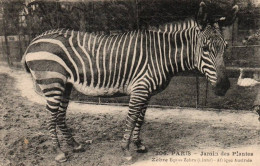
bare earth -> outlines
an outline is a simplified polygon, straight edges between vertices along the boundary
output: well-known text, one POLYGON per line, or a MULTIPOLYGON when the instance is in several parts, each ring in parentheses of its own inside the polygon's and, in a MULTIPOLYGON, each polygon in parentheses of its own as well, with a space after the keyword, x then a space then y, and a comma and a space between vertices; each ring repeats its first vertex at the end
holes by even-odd
MULTIPOLYGON (((46 124, 48 113, 44 108, 44 100, 33 91, 33 86, 29 75, 22 71, 11 70, 0 65, 0 166, 22 165, 31 166, 40 165, 44 166, 61 165, 67 166, 71 165, 102 166, 116 166, 126 164, 120 148, 120 142, 123 134, 124 122, 127 112, 127 107, 96 105, 71 103, 68 110, 67 122, 77 140, 85 145, 85 151, 81 153, 71 153, 65 144, 63 150, 68 151, 69 160, 65 163, 58 164, 54 161, 55 153, 52 148, 46 124), (90 142, 91 139, 91 145, 85 142, 90 142)), ((244 110, 215 110, 175 109, 149 108, 147 112, 146 121, 143 127, 143 132, 142 137, 149 151, 145 154, 136 154, 133 150, 133 161, 127 163, 135 166, 152 165, 226 165, 229 161, 229 165, 251 165, 255 166, 260 165, 260 145, 259 143, 260 125, 255 112, 244 110), (238 156, 232 152, 237 152, 242 153, 253 153, 253 156, 238 156), (201 152, 209 152, 218 156, 200 156, 201 152), (230 156, 223 156, 227 152, 230 156), (183 151, 183 155, 179 154, 183 151)))

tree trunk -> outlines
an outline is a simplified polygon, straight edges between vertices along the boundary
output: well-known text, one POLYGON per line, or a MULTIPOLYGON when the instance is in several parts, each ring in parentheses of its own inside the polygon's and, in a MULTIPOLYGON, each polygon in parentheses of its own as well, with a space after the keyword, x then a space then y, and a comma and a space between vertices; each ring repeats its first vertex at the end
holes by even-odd
POLYGON ((6 29, 5 18, 3 18, 3 28, 5 41, 6 51, 6 60, 9 66, 13 65, 12 64, 12 63, 9 58, 10 58, 10 49, 7 36, 6 29))
POLYGON ((86 24, 85 13, 81 11, 80 24, 80 29, 79 30, 84 32, 85 30, 86 32, 86 24))

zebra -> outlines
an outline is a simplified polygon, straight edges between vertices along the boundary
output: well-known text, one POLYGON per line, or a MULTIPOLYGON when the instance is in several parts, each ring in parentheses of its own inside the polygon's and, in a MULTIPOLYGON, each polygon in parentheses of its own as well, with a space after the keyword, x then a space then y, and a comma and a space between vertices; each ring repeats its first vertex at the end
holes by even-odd
MULTIPOLYGON (((227 44, 220 32, 219 21, 231 21, 223 19, 212 19, 207 17, 207 6, 202 2, 196 19, 191 19, 179 22, 171 26, 166 30, 141 30, 131 31, 115 35, 96 35, 92 33, 61 29, 48 31, 32 40, 25 53, 22 62, 25 66, 26 70, 31 74, 34 81, 40 88, 46 99, 46 110, 51 113, 49 121, 49 129, 54 146, 57 150, 56 161, 61 162, 68 160, 65 154, 61 149, 56 130, 57 126, 64 136, 68 144, 72 146, 74 151, 81 151, 84 147, 77 142, 69 131, 65 122, 66 112, 69 102, 70 93, 73 87, 78 91, 86 95, 93 96, 106 96, 110 97, 124 95, 130 95, 129 110, 126 120, 126 126, 121 144, 124 155, 130 156, 129 147, 131 141, 134 144, 138 153, 146 152, 147 149, 141 140, 139 135, 144 119, 148 103, 152 96, 164 90, 169 83, 171 78, 179 72, 197 69, 205 75, 215 89, 216 95, 225 95, 231 84, 226 76, 223 55, 227 44)), ((236 4, 232 9, 232 19, 234 20, 239 7, 236 4)))

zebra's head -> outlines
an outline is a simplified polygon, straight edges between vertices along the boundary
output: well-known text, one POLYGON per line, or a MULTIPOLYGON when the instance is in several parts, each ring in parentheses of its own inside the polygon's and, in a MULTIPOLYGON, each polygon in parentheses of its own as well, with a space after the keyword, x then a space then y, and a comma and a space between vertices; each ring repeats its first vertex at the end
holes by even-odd
POLYGON ((207 13, 207 9, 205 3, 201 2, 199 11, 197 19, 198 27, 198 34, 196 50, 195 67, 202 73, 203 73, 213 86, 215 90, 215 94, 220 96, 224 96, 227 91, 230 87, 230 83, 225 71, 224 56, 225 49, 227 48, 227 43, 223 37, 221 33, 220 27, 224 25, 232 24, 235 19, 236 14, 238 10, 238 6, 236 4, 232 9, 232 17, 225 18, 223 17, 217 19, 209 18, 210 17, 207 13))

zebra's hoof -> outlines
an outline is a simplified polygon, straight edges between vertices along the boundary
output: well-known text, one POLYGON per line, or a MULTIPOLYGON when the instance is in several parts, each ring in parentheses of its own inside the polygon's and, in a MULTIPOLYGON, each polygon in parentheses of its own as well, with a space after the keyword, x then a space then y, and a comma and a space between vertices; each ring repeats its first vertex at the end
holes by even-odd
POLYGON ((130 150, 129 152, 129 148, 125 149, 124 147, 121 147, 123 152, 123 157, 124 161, 131 161, 132 160, 132 156, 130 150))
POLYGON ((84 149, 83 145, 80 145, 76 147, 73 149, 73 152, 83 152, 84 150, 84 149))
POLYGON ((143 145, 141 140, 136 140, 138 141, 134 141, 134 143, 136 147, 136 149, 135 149, 137 153, 146 153, 147 151, 147 149, 144 145, 144 143, 143 145))
POLYGON ((143 145, 142 145, 136 149, 136 152, 139 153, 147 153, 148 152, 147 148, 143 145))
POLYGON ((127 161, 131 161, 132 160, 132 156, 126 156, 123 158, 127 161))
POLYGON ((133 158, 130 152, 131 151, 124 151, 124 155, 123 158, 125 162, 128 162, 132 161, 132 157, 133 158))
POLYGON ((129 157, 123 157, 122 164, 122 166, 128 166, 133 164, 134 162, 132 156, 127 156, 129 157))
POLYGON ((55 157, 55 161, 60 163, 65 162, 67 161, 67 157, 66 157, 65 153, 61 153, 59 154, 55 157))

